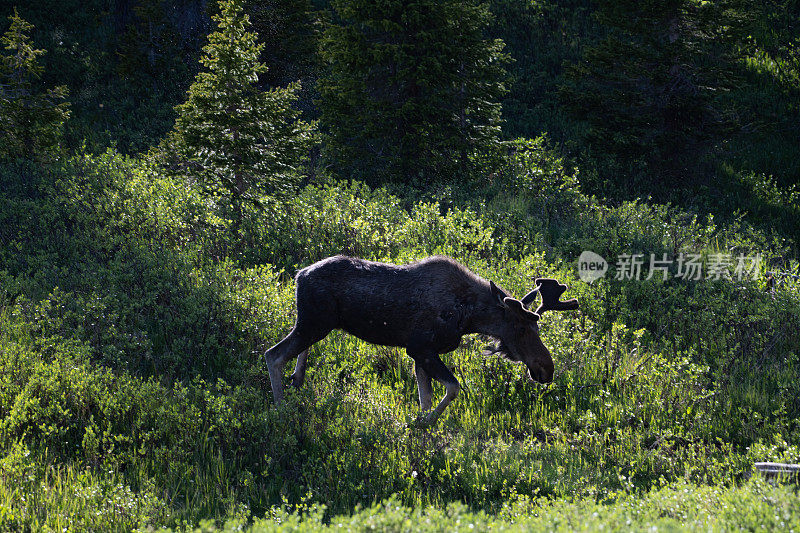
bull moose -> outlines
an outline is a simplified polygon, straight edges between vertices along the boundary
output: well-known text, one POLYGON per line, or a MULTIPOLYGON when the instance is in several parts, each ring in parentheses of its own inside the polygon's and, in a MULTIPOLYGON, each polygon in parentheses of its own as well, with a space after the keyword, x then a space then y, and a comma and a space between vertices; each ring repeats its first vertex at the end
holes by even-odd
POLYGON ((342 256, 333 256, 315 263, 299 271, 296 276, 297 321, 291 332, 265 353, 275 403, 283 400, 282 374, 285 364, 294 357, 298 358, 291 378, 293 387, 301 387, 305 376, 309 348, 335 329, 340 329, 373 344, 404 347, 413 360, 422 412, 418 424, 425 426, 433 424, 459 392, 460 384, 439 356, 457 349, 463 335, 473 333, 484 334, 497 339, 493 352, 526 365, 530 378, 542 383, 552 382, 554 369, 551 355, 539 338, 538 320, 546 310, 578 310, 578 300, 558 301, 567 287, 554 279, 537 278, 535 288, 519 300, 510 296, 493 282, 484 280, 451 258, 436 255, 407 265, 395 265, 342 256), (444 384, 447 393, 432 412, 432 378, 444 384), (543 301, 534 313, 527 309, 539 293, 543 301))

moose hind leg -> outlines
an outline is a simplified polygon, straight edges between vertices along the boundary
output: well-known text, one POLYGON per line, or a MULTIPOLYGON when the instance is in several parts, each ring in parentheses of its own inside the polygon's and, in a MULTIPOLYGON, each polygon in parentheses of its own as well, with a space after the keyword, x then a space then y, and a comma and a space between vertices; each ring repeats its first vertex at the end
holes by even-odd
POLYGON ((298 388, 302 386, 304 382, 307 365, 307 361, 309 354, 309 350, 307 349, 299 354, 293 374, 291 376, 291 387, 298 388))
POLYGON ((279 404, 283 399, 283 386, 281 381, 284 367, 288 358, 287 354, 292 335, 291 334, 269 349, 265 354, 265 360, 268 368, 269 376, 273 393, 274 403, 279 404))
POLYGON ((269 373, 275 404, 280 403, 283 399, 283 386, 282 382, 283 370, 287 361, 299 354, 304 355, 302 365, 304 373, 305 367, 305 359, 307 356, 307 351, 310 346, 325 336, 327 332, 319 334, 312 334, 305 330, 299 330, 296 326, 289 335, 265 353, 265 358, 269 373))

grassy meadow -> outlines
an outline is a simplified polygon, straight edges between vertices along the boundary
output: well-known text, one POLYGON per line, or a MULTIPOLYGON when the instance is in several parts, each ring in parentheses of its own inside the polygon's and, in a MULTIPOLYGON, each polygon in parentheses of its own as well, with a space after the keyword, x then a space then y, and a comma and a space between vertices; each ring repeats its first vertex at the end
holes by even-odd
POLYGON ((740 220, 724 224, 668 206, 636 201, 610 207, 582 194, 555 154, 539 142, 518 165, 479 192, 444 188, 424 199, 338 180, 308 186, 292 199, 267 203, 234 240, 215 207, 188 182, 162 175, 144 160, 115 154, 79 155, 49 164, 4 164, 0 260, 0 434, 5 445, 0 467, 0 525, 7 530, 115 530, 177 528, 272 530, 334 528, 398 530, 509 529, 779 528, 798 527, 800 508, 794 486, 775 486, 751 478, 754 461, 799 461, 800 287, 789 278, 772 294, 764 289, 763 264, 756 280, 614 280, 612 275, 588 285, 577 278, 577 255, 586 248, 611 259, 630 250, 657 253, 781 253, 781 240, 740 220), (418 407, 411 361, 401 349, 370 345, 337 331, 312 348, 306 387, 291 392, 285 404, 274 407, 262 352, 289 332, 295 318, 293 272, 335 252, 400 263, 435 254, 448 254, 520 296, 537 276, 553 276, 570 285, 568 295, 580 299, 580 312, 545 314, 540 332, 556 363, 555 382, 545 387, 525 380, 520 366, 480 353, 487 340, 470 336, 445 360, 463 384, 463 391, 432 430, 414 428, 418 407))
MULTIPOLYGON (((487 0, 291 0, 0 2, 0 531, 761 531, 800 531, 798 479, 767 481, 755 472, 756 461, 800 463, 800 10, 796 1, 487 0), (444 359, 463 388, 435 426, 422 430, 412 362, 403 349, 371 345, 337 330, 311 348, 306 384, 275 406, 263 353, 290 332, 296 316, 294 276, 299 269, 338 253, 397 264, 445 254, 521 298, 540 276, 558 278, 581 303, 578 311, 544 314, 540 332, 556 363, 553 383, 531 383, 522 366, 482 352, 493 339, 469 335, 444 359), (583 281, 577 260, 585 250, 601 255, 612 267, 601 280, 583 281), (641 272, 624 277, 617 263, 641 253, 641 272), (679 257, 702 265, 702 279, 686 279, 679 257), (670 258, 667 279, 651 259, 670 258)), ((435 402, 445 391, 434 381, 435 402)))

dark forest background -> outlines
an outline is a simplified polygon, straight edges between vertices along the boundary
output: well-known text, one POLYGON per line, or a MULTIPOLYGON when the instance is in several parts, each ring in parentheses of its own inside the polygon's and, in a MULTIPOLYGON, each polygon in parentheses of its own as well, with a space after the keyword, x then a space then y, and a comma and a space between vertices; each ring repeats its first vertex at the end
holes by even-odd
MULTIPOLYGON (((581 0, 551 1, 494 0, 477 16, 486 38, 503 39, 507 77, 502 80, 502 139, 546 135, 570 164, 581 167, 587 192, 620 200, 643 196, 729 212, 741 209, 767 217, 782 217, 781 207, 758 193, 766 188, 790 196, 800 181, 798 51, 800 10, 796 1, 709 1, 672 0, 665 2, 581 0)), ((200 49, 212 27, 211 18, 217 4, 205 1, 91 0, 83 2, 1 2, 0 13, 4 21, 16 5, 21 17, 34 24, 34 43, 48 51, 43 57, 43 86, 67 85, 72 111, 64 139, 73 150, 85 142, 93 152, 112 144, 123 153, 139 153, 158 143, 174 124, 174 107, 182 102, 199 66, 200 49)), ((341 5, 299 0, 250 1, 244 6, 264 47, 260 57, 269 69, 258 80, 262 87, 278 87, 299 80, 302 87, 298 104, 307 118, 318 119, 330 100, 326 87, 335 83, 327 67, 332 63, 323 27, 341 5)), ((442 50, 426 46, 424 31, 415 33, 415 54, 442 54, 442 50)), ((321 165, 352 173, 354 169, 324 150, 321 165)), ((360 166, 358 176, 373 184, 385 182, 375 167, 360 166)), ((323 115, 322 128, 337 125, 337 117, 323 115)), ((403 2, 391 2, 392 9, 402 8, 403 2)), ((388 74, 374 83, 388 82, 388 74)), ((367 75, 355 69, 352 76, 367 75)))

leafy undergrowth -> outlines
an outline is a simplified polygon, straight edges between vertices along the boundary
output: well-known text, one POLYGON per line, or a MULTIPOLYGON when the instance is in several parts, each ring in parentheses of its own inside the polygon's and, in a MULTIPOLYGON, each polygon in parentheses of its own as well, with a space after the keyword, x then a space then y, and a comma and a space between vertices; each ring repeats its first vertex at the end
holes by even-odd
POLYGON ((205 521, 194 531, 249 531, 253 533, 275 531, 386 531, 399 532, 422 531, 426 532, 475 531, 666 531, 707 530, 722 531, 739 529, 748 530, 776 530, 793 531, 800 527, 800 501, 795 488, 768 485, 763 482, 752 482, 738 488, 700 487, 684 483, 671 484, 643 495, 625 494, 611 503, 599 503, 589 500, 537 500, 535 504, 527 500, 510 503, 496 516, 471 511, 462 504, 451 504, 445 507, 408 508, 393 499, 358 510, 351 515, 334 517, 326 521, 324 505, 305 505, 291 513, 281 509, 273 510, 270 517, 257 520, 250 525, 234 519, 220 525, 205 521))
POLYGON ((726 225, 670 207, 631 202, 610 208, 582 195, 553 157, 535 141, 508 178, 497 179, 488 202, 412 202, 357 184, 310 185, 286 203, 265 202, 263 212, 251 213, 239 239, 231 239, 224 214, 184 181, 160 176, 143 162, 108 154, 76 157, 57 166, 7 165, 1 169, 6 186, 0 197, 0 529, 121 530, 162 527, 227 526, 376 529, 523 529, 672 528, 797 527, 797 498, 793 490, 745 481, 755 460, 799 461, 800 288, 788 279, 771 295, 760 280, 649 281, 601 280, 589 285, 577 279, 574 266, 580 250, 591 249, 609 258, 625 252, 763 254, 766 261, 785 255, 790 245, 741 221, 726 225), (372 346, 337 331, 312 348, 307 384, 276 409, 260 354, 290 331, 294 317, 294 269, 337 252, 402 263, 436 253, 448 254, 520 296, 537 276, 552 276, 568 283, 581 312, 545 314, 540 331, 557 367, 554 383, 546 387, 524 381, 521 368, 503 359, 481 356, 484 339, 470 337, 445 359, 465 387, 435 428, 426 432, 409 426, 418 412, 411 363, 401 349, 372 346))

